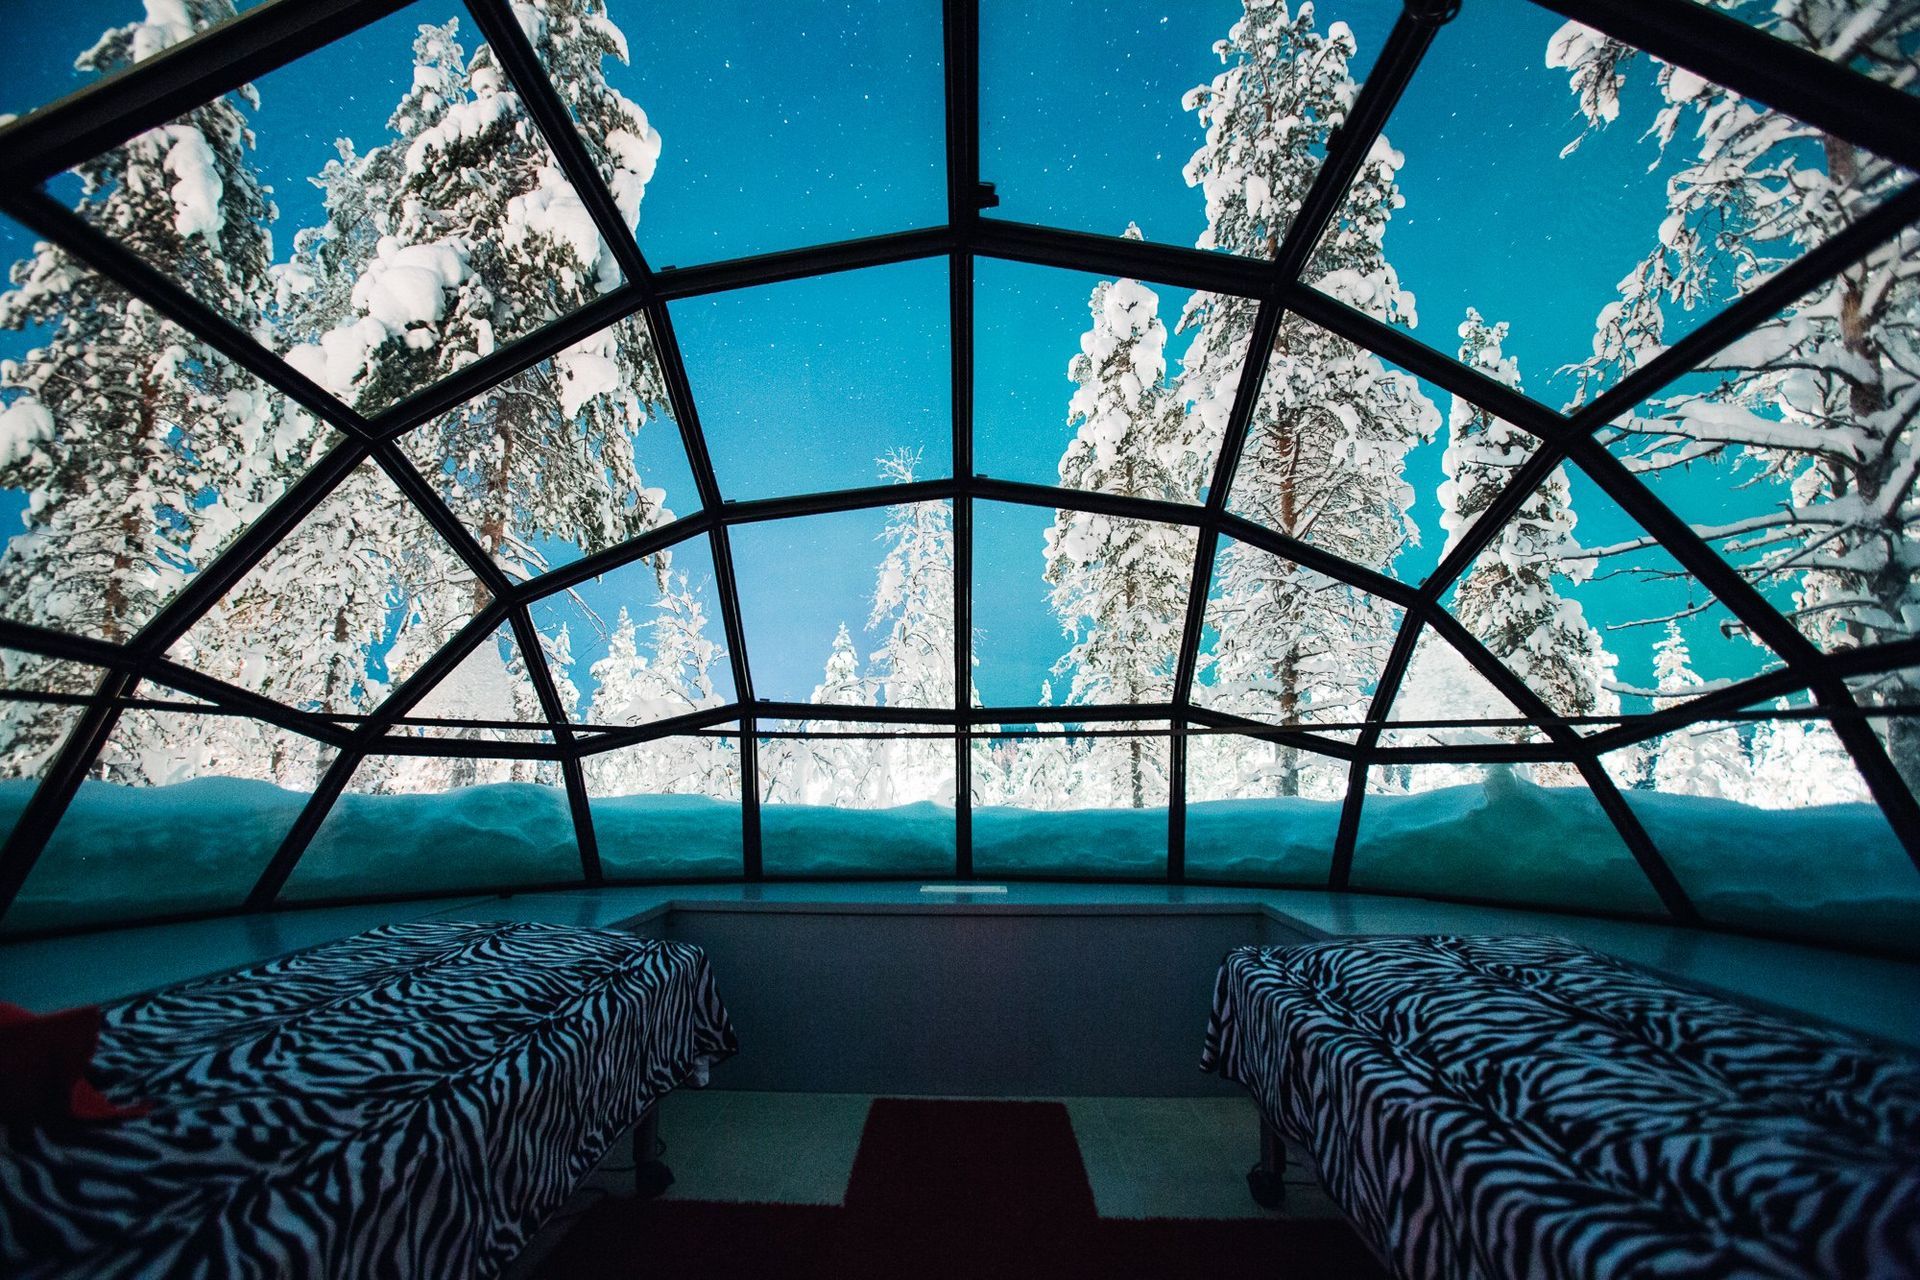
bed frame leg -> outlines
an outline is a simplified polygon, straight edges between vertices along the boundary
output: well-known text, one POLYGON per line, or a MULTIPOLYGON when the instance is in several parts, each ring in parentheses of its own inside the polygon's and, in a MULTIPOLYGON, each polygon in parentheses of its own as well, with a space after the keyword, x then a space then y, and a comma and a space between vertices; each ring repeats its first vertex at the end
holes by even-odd
POLYGON ((633 1132, 635 1197, 639 1200, 650 1200, 664 1193, 674 1183, 674 1177, 668 1166, 656 1157, 659 1150, 658 1129, 658 1100, 648 1106, 633 1132))
POLYGON ((1265 1209, 1278 1209, 1284 1203, 1285 1191, 1283 1178, 1286 1166, 1286 1152, 1281 1136, 1262 1115, 1260 1130, 1260 1160, 1248 1171, 1247 1180, 1250 1192, 1256 1203, 1265 1209))

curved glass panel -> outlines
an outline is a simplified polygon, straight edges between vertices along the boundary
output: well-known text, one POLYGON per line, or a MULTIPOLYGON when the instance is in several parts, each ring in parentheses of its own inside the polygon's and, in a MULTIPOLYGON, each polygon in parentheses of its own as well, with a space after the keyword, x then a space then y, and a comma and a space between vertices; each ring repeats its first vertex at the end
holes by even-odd
POLYGON ((807 733, 760 738, 758 745, 764 871, 770 875, 951 874, 955 861, 957 774, 952 733, 847 722, 808 722, 807 733))
POLYGON ((1527 766, 1463 764, 1376 765, 1369 769, 1351 870, 1354 887, 1394 892, 1480 898, 1517 904, 1658 915, 1665 909, 1613 824, 1585 783, 1535 778, 1527 766))
POLYGON ((1325 885, 1347 789, 1349 765, 1344 761, 1253 738, 1220 733, 1189 733, 1186 793, 1185 864, 1190 878, 1325 885))
POLYGON ((479 887, 496 888, 578 882, 583 873, 573 820, 557 761, 408 755, 365 757, 291 873, 280 895, 288 899, 330 899, 362 892, 370 877, 390 892, 430 894, 479 887))
POLYGON ((1156 241, 1271 257, 1324 158, 1327 132, 1340 121, 1400 10, 1388 0, 1346 0, 1336 5, 1266 6, 1253 20, 1232 0, 1166 5, 1088 0, 985 0, 980 15, 981 169, 1000 194, 999 217, 1116 235, 1134 220, 1156 241))
MULTIPOLYGON (((122 713, 93 769, 67 807, 5 919, 8 930, 50 928, 241 905, 292 827, 336 752, 324 744, 255 719, 195 711, 134 708, 122 713)), ((142 696, 168 698, 166 690, 151 690, 142 696)))
MULTIPOLYGON (((1453 355, 1451 320, 1472 306, 1516 324, 1511 351, 1540 376, 1532 394, 1551 404, 1590 395, 1882 201, 1912 177, 1897 166, 1531 4, 1469 4, 1441 30, 1385 127, 1397 157, 1398 194, 1406 203, 1385 228, 1384 249, 1432 322, 1413 327, 1414 336, 1453 355)), ((1332 271, 1321 286, 1363 308, 1389 280, 1377 273, 1332 271)), ((1348 209, 1378 207, 1382 192, 1365 174, 1348 195, 1348 209)))
POLYGON ((490 556, 513 578, 525 579, 624 543, 676 518, 699 511, 699 500, 644 316, 634 316, 581 341, 464 405, 400 437, 401 449, 490 556))
POLYGON ((950 503, 928 502, 750 524, 729 531, 756 694, 764 700, 919 708, 954 707, 954 577, 950 503))
POLYGON ((680 266, 945 223, 943 12, 934 1, 804 0, 778 4, 687 5, 673 0, 609 0, 606 17, 620 36, 605 69, 607 83, 640 107, 652 130, 649 189, 639 233, 642 246, 655 267, 680 266))
POLYGON ((1603 756, 1602 761, 1695 906, 1708 921, 1741 928, 1788 932, 1818 941, 1920 952, 1911 925, 1920 914, 1920 872, 1879 808, 1829 723, 1817 718, 1703 722, 1603 756))
POLYGON ((1396 605, 1251 545, 1223 537, 1215 558, 1198 673, 1193 693, 1195 704, 1286 727, 1328 725, 1331 734, 1351 740, 1367 709, 1403 618, 1403 611, 1396 605))
POLYGON ((563 707, 575 723, 604 727, 628 727, 718 707, 735 699, 734 682, 714 578, 709 540, 698 536, 533 602, 530 612, 563 707))
POLYGON ((1146 725, 1098 726, 1071 733, 1065 726, 1034 726, 1020 735, 976 738, 972 744, 972 854, 974 871, 981 875, 1055 875, 1115 877, 1164 877, 1166 863, 1170 754, 1166 735, 1137 736, 1117 731, 1146 725))
POLYGON ((661 739, 589 755, 581 763, 603 873, 611 878, 674 878, 737 877, 743 872, 743 824, 739 737, 717 733, 661 739))
POLYGON ((947 343, 949 300, 945 259, 931 259, 838 273, 674 302, 670 309, 721 494, 729 501, 951 476, 950 362, 947 343))

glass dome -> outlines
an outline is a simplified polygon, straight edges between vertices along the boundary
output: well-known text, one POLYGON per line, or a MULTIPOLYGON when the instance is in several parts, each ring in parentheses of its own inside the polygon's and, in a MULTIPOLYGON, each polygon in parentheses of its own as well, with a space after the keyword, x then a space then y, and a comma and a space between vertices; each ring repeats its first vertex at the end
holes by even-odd
POLYGON ((1920 910, 1920 461, 1913 422, 1920 399, 1920 9, 1829 4, 1599 0, 1215 0, 1172 8, 1069 0, 705 6, 638 0, 121 0, 39 8, 12 23, 0 134, 0 533, 0 932, 20 936, 288 904, 574 884, 745 878, 1049 878, 1326 887, 1647 917, 1912 955, 1920 910))

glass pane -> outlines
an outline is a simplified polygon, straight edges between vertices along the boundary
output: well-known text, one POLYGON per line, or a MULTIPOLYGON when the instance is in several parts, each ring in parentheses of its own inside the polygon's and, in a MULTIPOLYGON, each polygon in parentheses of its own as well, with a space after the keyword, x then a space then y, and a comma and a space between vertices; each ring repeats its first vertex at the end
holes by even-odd
POLYGON ((1832 61, 1845 61, 1853 70, 1911 92, 1920 91, 1920 74, 1916 74, 1916 50, 1920 50, 1920 11, 1903 4, 1780 5, 1769 0, 1696 0, 1798 47, 1806 48, 1832 61))
POLYGON ((1203 501, 1218 451, 1219 439, 1194 440, 1177 382, 1169 377, 1169 363, 1187 341, 1169 342, 1167 329, 1177 318, 1181 294, 1169 288, 985 259, 975 265, 976 356, 975 403, 976 470, 998 478, 1179 502, 1203 501))
MULTIPOLYGON (((1395 572, 1397 557, 1420 541, 1420 527, 1412 521, 1416 494, 1407 476, 1433 470, 1433 451, 1421 449, 1439 429, 1439 415, 1423 383, 1299 316, 1283 319, 1229 496, 1230 511, 1377 572, 1395 572)), ((1196 415, 1223 432, 1239 377, 1238 357, 1222 378, 1196 382, 1196 415)), ((1417 576, 1432 560, 1411 556, 1408 576, 1417 576)))
POLYGON ((910 478, 925 480, 950 477, 952 429, 948 340, 949 299, 945 258, 833 274, 678 301, 670 309, 721 493, 730 501, 850 488, 910 478))
POLYGON ((382 471, 369 461, 355 470, 170 649, 167 655, 192 668, 301 709, 338 713, 366 712, 491 601, 486 590, 382 471))
POLYGON ((1847 683, 1856 702, 1863 708, 1902 708, 1900 712, 1869 719, 1910 791, 1920 796, 1920 712, 1920 668, 1909 667, 1897 671, 1849 678, 1847 683))
POLYGON ((605 727, 638 725, 728 703, 736 697, 713 572, 710 542, 702 535, 534 602, 530 611, 563 702, 574 722, 605 727))
POLYGON ((739 744, 736 736, 702 736, 668 738, 586 756, 582 763, 602 869, 608 877, 739 877, 743 868, 743 830, 739 744))
POLYGON ((1537 782, 1523 765, 1435 764, 1373 766, 1369 770, 1351 872, 1354 887, 1407 893, 1468 896, 1542 907, 1567 906, 1604 911, 1659 914, 1664 910, 1658 897, 1589 787, 1537 782))
POLYGON ((496 562, 511 576, 524 579, 625 542, 700 506, 644 318, 633 317, 575 345, 401 439, 401 448, 496 562))
POLYGON ((10 264, 11 290, 0 295, 0 538, 0 611, 15 620, 119 643, 127 642, 339 437, 154 312, 11 222, 0 220, 0 260, 10 264))
POLYGON ((1466 657, 1432 630, 1423 627, 1388 714, 1389 722, 1406 723, 1408 728, 1384 730, 1379 744, 1389 747, 1430 747, 1444 745, 1529 741, 1541 736, 1531 725, 1455 724, 1488 720, 1525 721, 1525 716, 1466 657))
POLYGON ((1395 605, 1247 544, 1222 538, 1214 566, 1194 698, 1198 705, 1284 726, 1324 724, 1349 727, 1333 731, 1351 737, 1352 727, 1364 720, 1373 691, 1401 623, 1403 611, 1395 605))
MULTIPOLYGON (((1883 200, 1908 174, 1671 64, 1661 63, 1530 4, 1471 4, 1441 30, 1385 130, 1405 159, 1398 185, 1405 204, 1386 229, 1385 252, 1428 314, 1450 319, 1471 306, 1515 322, 1514 354, 1539 374, 1565 369, 1533 387, 1549 403, 1591 394, 1883 200)), ((1332 276, 1324 287, 1343 294, 1380 288, 1380 280, 1363 273, 1332 276)), ((1443 351, 1452 347, 1449 325, 1413 333, 1443 351)), ((1348 201, 1377 207, 1381 193, 1363 181, 1348 201)))
POLYGON ((372 755, 363 760, 290 875, 280 897, 291 900, 324 899, 387 893, 426 893, 577 882, 583 876, 576 834, 557 762, 517 760, 372 755))
POLYGON ((1156 240, 1270 257, 1324 158, 1327 133, 1341 120, 1399 11, 1385 0, 1353 0, 1327 8, 1331 20, 1316 23, 1313 6, 1247 6, 1225 0, 1169 6, 1082 0, 987 0, 981 7, 981 164, 1000 194, 999 216, 1115 235, 1134 219, 1156 240))
MULTIPOLYGON (((1910 463, 1912 446, 1903 406, 1914 381, 1910 352, 1917 315, 1906 285, 1920 237, 1911 232, 1780 312, 1602 433, 1613 453, 1780 608, 1816 646, 1829 652, 1913 638, 1920 593, 1913 573, 1900 571, 1920 533, 1920 484, 1910 463)), ((1920 684, 1901 675, 1879 683, 1887 702, 1913 701, 1920 684)))
POLYGON ((1577 470, 1558 469, 1443 597, 1449 611, 1558 715, 1610 717, 1677 705, 1714 688, 1779 666, 1779 660, 1748 633, 1711 591, 1689 573, 1612 499, 1577 470))
POLYGON ((1318 885, 1326 883, 1348 784, 1349 765, 1344 761, 1253 738, 1195 732, 1189 735, 1186 796, 1185 863, 1188 877, 1200 879, 1251 880, 1318 885))
POLYGON ((972 851, 974 871, 982 875, 1006 874, 1135 877, 1166 874, 1169 780, 1169 739, 1165 736, 1091 736, 1043 730, 1035 736, 978 738, 972 743, 972 851))
POLYGON ((500 722, 517 722, 534 725, 548 723, 522 652, 510 625, 503 622, 494 633, 471 650, 405 714, 406 721, 482 722, 478 724, 401 724, 389 735, 479 740, 552 742, 552 734, 545 730, 518 730, 502 726, 500 722))
POLYGON ((0 702, 0 844, 6 840, 36 790, 39 781, 83 713, 81 705, 35 699, 32 694, 88 695, 96 691, 103 674, 98 668, 11 649, 0 649, 0 702))
MULTIPOLYGON (((251 173, 218 174, 231 195, 235 181, 262 179, 291 198, 276 239, 292 252, 259 290, 248 285, 237 317, 252 329, 263 316, 291 364, 366 413, 384 408, 509 341, 523 337, 621 283, 617 262, 467 14, 452 5, 425 0, 257 81, 261 103, 279 103, 300 117, 261 118, 251 173)), ((571 38, 594 40, 585 23, 571 38)))
POLYGON ((639 238, 654 266, 686 265, 946 222, 942 10, 933 0, 881 3, 876 0, 796 0, 792 3, 689 5, 662 0, 610 0, 607 10, 632 58, 606 67, 607 82, 642 107, 659 136, 658 168, 653 175, 639 238))
MULTIPOLYGON (((769 875, 951 874, 955 861, 957 773, 952 735, 904 734, 895 726, 878 738, 834 737, 762 738, 759 743, 763 869, 769 875)), ((880 727, 849 722, 835 727, 835 733, 872 732, 880 727)))
POLYGON ((1920 954, 1912 923, 1920 916, 1920 876, 1829 724, 1820 719, 1789 719, 1742 723, 1706 722, 1606 755, 1603 762, 1696 907, 1710 922, 1798 934, 1817 940, 1920 954))
POLYGON ((1089 512, 979 503, 975 509, 975 648, 990 704, 1009 706, 1163 704, 1169 702, 1196 554, 1197 532, 1191 527, 1118 518, 1089 512))
POLYGON ((954 707, 953 553, 950 504, 944 501, 868 509, 737 526, 729 531, 756 694, 765 700, 924 708, 954 707))
MULTIPOLYGON (((336 752, 323 744, 246 717, 135 708, 122 714, 89 776, 72 800, 6 917, 7 929, 33 929, 237 906, 243 901, 295 822, 336 752)), ((164 689, 142 695, 170 697, 164 689)))
POLYGON ((109 3, 23 6, 10 15, 9 38, 0 48, 0 112, 21 115, 69 95, 126 63, 154 55, 198 32, 229 21, 234 11, 253 9, 264 0, 222 0, 144 13, 141 0, 113 0, 109 3))

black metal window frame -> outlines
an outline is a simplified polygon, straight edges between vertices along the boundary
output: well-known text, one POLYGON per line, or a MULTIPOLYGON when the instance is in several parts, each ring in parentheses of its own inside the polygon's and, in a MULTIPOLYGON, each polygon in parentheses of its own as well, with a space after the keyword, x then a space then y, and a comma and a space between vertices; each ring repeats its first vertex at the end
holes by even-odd
MULTIPOLYGON (((582 885, 649 882, 603 874, 580 761, 593 754, 688 733, 729 732, 740 744, 744 880, 772 879, 762 873, 757 745, 769 722, 802 720, 919 725, 952 734, 956 754, 956 877, 971 879, 971 745, 1023 724, 1130 726, 1171 742, 1166 881, 1190 883, 1184 854, 1187 745, 1191 735, 1236 733, 1347 761, 1349 783, 1323 889, 1371 892, 1348 883, 1369 770, 1382 765, 1554 760, 1576 766, 1676 923, 1706 924, 1600 762, 1602 754, 1786 694, 1806 692, 1837 733, 1908 854, 1920 869, 1920 811, 1868 720, 1915 709, 1860 707, 1846 680, 1920 664, 1920 640, 1824 653, 1598 441, 1599 429, 1920 220, 1920 181, 1911 184, 1570 414, 1550 408, 1304 283, 1307 259, 1440 27, 1457 15, 1461 0, 1407 0, 1273 262, 982 217, 995 200, 979 169, 979 0, 943 3, 947 224, 683 268, 651 269, 506 0, 464 0, 538 129, 620 262, 624 282, 584 306, 370 417, 351 409, 46 192, 49 178, 404 7, 409 0, 273 0, 0 129, 0 207, 338 431, 341 441, 124 646, 0 618, 0 646, 90 665, 103 674, 76 721, 0 852, 0 915, 12 903, 124 709, 168 704, 145 690, 159 684, 208 703, 192 711, 250 716, 334 747, 333 762, 239 911, 276 907, 288 875, 364 758, 385 753, 557 760, 578 834, 582 885), (741 524, 920 501, 949 502, 955 539, 955 689, 971 685, 973 510, 982 501, 1103 513, 1194 528, 1198 545, 1171 697, 1166 703, 1062 707, 956 707, 950 711, 781 703, 754 695, 728 533, 741 524), (985 257, 1246 297, 1258 303, 1246 364, 1205 502, 1191 506, 979 476, 973 453, 974 260, 985 257), (677 299, 940 256, 949 264, 953 478, 735 502, 720 494, 667 305, 677 299), (1540 447, 1424 581, 1407 584, 1230 513, 1226 504, 1283 313, 1297 314, 1538 437, 1540 447), (1446 593, 1542 480, 1564 462, 1577 466, 1782 660, 1783 666, 1663 711, 1613 718, 1589 735, 1553 711, 1441 605, 1446 593), (588 336, 634 314, 647 321, 699 499, 700 511, 525 582, 511 582, 400 451, 398 437, 588 336), (366 716, 302 712, 169 660, 167 649, 351 473, 369 460, 390 478, 492 594, 492 602, 366 716), (1194 702, 1195 675, 1216 551, 1227 536, 1399 605, 1404 618, 1354 740, 1234 716, 1194 702), (528 611, 532 602, 693 538, 708 542, 737 699, 728 705, 635 727, 574 725, 564 713, 528 611), (1380 741, 1417 638, 1433 629, 1546 735, 1546 743, 1397 747, 1380 741), (546 714, 552 743, 389 736, 394 728, 435 723, 408 714, 434 684, 504 623, 512 629, 546 714)), ((1686 0, 1533 0, 1538 4, 1920 172, 1920 100, 1686 0)), ((417 896, 373 892, 346 901, 417 896)))

